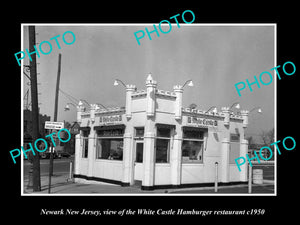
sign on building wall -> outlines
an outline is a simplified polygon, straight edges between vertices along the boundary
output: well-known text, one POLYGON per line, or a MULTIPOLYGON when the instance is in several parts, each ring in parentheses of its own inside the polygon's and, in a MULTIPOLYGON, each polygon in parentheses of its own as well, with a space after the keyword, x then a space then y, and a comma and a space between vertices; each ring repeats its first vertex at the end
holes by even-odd
POLYGON ((218 124, 217 120, 203 118, 188 116, 187 119, 187 124, 195 126, 201 126, 212 127, 216 127, 218 124))
POLYGON ((111 116, 101 116, 100 119, 100 124, 108 125, 117 124, 121 124, 122 122, 122 115, 113 115, 111 116))

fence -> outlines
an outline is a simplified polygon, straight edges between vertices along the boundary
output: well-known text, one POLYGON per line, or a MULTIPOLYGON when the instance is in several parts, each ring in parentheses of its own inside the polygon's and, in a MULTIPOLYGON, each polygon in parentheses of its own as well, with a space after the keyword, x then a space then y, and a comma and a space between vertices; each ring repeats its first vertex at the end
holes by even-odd
POLYGON ((249 163, 248 176, 248 192, 249 194, 252 193, 252 184, 261 185, 268 183, 270 184, 274 184, 275 177, 274 176, 275 174, 274 161, 266 161, 259 163, 255 161, 252 162, 253 168, 249 163), (258 167, 263 167, 259 169, 258 168, 258 167))

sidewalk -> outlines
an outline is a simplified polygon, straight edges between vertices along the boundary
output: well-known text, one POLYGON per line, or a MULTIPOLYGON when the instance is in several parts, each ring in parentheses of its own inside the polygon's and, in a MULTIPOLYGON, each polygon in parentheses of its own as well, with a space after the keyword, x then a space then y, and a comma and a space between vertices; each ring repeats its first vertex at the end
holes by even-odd
MULTIPOLYGON (((122 187, 117 185, 100 182, 84 183, 76 183, 67 180, 68 178, 68 174, 61 174, 55 175, 51 177, 51 194, 57 194, 61 195, 68 194, 136 194, 134 193, 147 194, 163 193, 166 191, 164 190, 144 191, 140 189, 141 188, 136 186, 122 187)), ((25 179, 24 184, 24 194, 48 194, 48 187, 49 181, 48 183, 49 177, 47 176, 41 176, 41 192, 32 192, 32 189, 27 189, 28 180, 25 179)))
MULTIPOLYGON (((218 193, 214 193, 214 187, 199 187, 191 188, 169 189, 161 189, 150 191, 143 191, 137 186, 122 187, 118 185, 111 184, 99 182, 87 183, 76 183, 67 180, 68 174, 54 174, 51 179, 51 194, 59 195, 72 194, 116 194, 120 195, 125 194, 171 194, 195 194, 199 193, 204 194, 220 194, 224 193, 239 194, 248 194, 248 185, 242 184, 243 185, 221 186, 218 189, 218 193)), ((49 176, 41 176, 41 192, 32 192, 32 189, 27 188, 28 181, 29 180, 25 179, 24 184, 24 195, 28 195, 32 194, 37 195, 43 194, 48 195, 48 184, 49 176)), ((274 185, 272 181, 266 181, 261 185, 254 185, 253 183, 252 189, 254 194, 259 193, 267 193, 271 194, 274 193, 274 185)))

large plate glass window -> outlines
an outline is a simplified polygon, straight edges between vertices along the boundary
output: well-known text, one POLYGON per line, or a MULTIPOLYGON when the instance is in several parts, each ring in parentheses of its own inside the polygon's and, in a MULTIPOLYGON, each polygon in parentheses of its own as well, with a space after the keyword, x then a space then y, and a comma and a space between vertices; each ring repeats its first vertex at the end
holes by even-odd
POLYGON ((203 159, 204 141, 204 136, 205 132, 208 132, 204 129, 192 128, 188 129, 188 128, 183 130, 182 154, 182 163, 203 163, 203 159))
POLYGON ((100 130, 97 130, 96 149, 96 159, 119 160, 123 160, 123 141, 124 129, 111 129, 107 128, 107 129, 104 128, 100 130))
POLYGON ((170 147, 171 132, 171 128, 167 127, 162 127, 158 126, 157 128, 156 149, 156 163, 169 163, 170 147))

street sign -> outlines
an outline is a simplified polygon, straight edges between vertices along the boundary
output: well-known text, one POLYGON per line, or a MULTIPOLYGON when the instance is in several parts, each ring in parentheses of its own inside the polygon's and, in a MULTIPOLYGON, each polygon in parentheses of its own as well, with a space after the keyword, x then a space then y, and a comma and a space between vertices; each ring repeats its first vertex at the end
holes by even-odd
POLYGON ((63 128, 64 128, 64 122, 59 122, 45 121, 45 129, 50 129, 59 130, 63 128))

